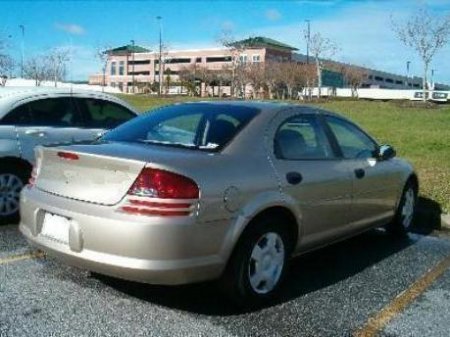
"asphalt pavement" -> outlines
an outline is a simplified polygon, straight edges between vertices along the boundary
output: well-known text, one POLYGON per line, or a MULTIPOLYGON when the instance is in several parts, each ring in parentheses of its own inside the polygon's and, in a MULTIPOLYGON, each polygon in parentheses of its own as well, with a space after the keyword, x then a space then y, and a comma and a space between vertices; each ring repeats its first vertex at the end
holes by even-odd
POLYGON ((437 267, 441 261, 450 261, 450 236, 440 232, 428 235, 412 234, 403 239, 393 239, 381 230, 375 230, 296 259, 292 263, 289 277, 277 301, 264 308, 249 312, 238 312, 220 293, 213 282, 179 287, 152 286, 105 277, 63 265, 56 260, 36 255, 19 233, 16 225, 0 226, 0 337, 21 336, 206 336, 211 337, 240 336, 306 336, 310 337, 333 336, 432 336, 450 336, 450 271, 446 265, 436 272, 437 267), (413 288, 418 281, 420 288, 413 288))

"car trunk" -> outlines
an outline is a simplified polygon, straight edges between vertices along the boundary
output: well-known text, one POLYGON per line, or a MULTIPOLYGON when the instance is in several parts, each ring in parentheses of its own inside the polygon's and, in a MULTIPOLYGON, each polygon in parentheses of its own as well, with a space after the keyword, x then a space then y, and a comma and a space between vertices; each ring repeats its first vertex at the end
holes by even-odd
POLYGON ((138 160, 132 156, 117 156, 119 145, 96 151, 96 146, 84 146, 79 149, 75 146, 52 148, 39 147, 36 151, 38 166, 38 173, 36 181, 36 188, 57 195, 77 200, 106 205, 113 205, 118 203, 125 195, 145 165, 147 161, 138 160), (88 149, 89 151, 80 151, 88 149))

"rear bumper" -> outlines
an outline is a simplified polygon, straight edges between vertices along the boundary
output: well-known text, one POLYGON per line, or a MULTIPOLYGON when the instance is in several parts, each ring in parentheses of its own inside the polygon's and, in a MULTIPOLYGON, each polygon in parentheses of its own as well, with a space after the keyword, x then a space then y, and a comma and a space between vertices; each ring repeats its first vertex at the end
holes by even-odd
POLYGON ((220 276, 227 261, 220 254, 228 226, 226 222, 220 223, 197 224, 195 216, 171 218, 136 216, 119 213, 112 207, 93 205, 51 195, 33 188, 24 188, 21 197, 21 221, 19 229, 30 243, 51 255, 70 265, 119 278, 154 284, 176 285, 213 279, 220 276), (48 212, 71 219, 68 244, 56 241, 41 234, 43 212, 48 212))

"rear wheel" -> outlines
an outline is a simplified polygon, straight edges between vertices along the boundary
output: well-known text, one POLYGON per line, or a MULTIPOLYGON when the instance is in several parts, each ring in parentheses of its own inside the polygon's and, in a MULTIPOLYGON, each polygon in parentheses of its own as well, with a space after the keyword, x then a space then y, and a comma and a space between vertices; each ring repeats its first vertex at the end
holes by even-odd
POLYGON ((400 236, 404 236, 410 229, 412 225, 414 219, 416 203, 417 199, 417 189, 414 184, 410 181, 408 181, 405 186, 395 215, 393 221, 387 226, 387 230, 392 234, 400 236))
POLYGON ((228 295, 230 295, 232 300, 241 307, 249 307, 262 304, 272 298, 279 288, 285 276, 288 258, 290 255, 292 245, 288 235, 288 231, 281 226, 277 225, 277 220, 273 217, 266 217, 255 222, 244 233, 232 255, 226 270, 221 280, 222 286, 228 295))
POLYGON ((7 163, 2 167, 0 169, 0 224, 11 224, 19 222, 19 206, 20 192, 25 185, 30 173, 28 169, 7 163))

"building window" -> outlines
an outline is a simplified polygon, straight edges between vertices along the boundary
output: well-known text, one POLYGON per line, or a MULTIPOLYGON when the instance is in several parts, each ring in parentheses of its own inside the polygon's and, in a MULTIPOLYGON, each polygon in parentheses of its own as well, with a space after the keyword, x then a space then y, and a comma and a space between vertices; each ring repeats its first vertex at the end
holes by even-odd
POLYGON ((387 78, 385 81, 388 83, 394 83, 394 80, 390 78, 387 78))
POLYGON ((384 78, 379 76, 375 76, 375 80, 378 81, 384 81, 384 78))
POLYGON ((253 55, 252 58, 252 62, 256 63, 261 61, 260 59, 260 55, 253 55))
POLYGON ((197 57, 195 61, 197 63, 201 63, 202 62, 202 58, 201 57, 197 57))
POLYGON ((207 57, 206 60, 207 63, 218 62, 231 62, 232 59, 231 56, 225 56, 221 57, 207 57))
POLYGON ((399 85, 403 85, 403 81, 399 80, 398 81, 397 79, 395 83, 399 85))
POLYGON ((244 55, 240 55, 239 60, 241 61, 239 62, 243 64, 247 63, 247 55, 243 54, 244 55))
POLYGON ((111 62, 111 66, 110 73, 112 75, 116 75, 116 62, 111 62))
POLYGON ((131 60, 127 63, 130 65, 144 65, 149 64, 152 62, 149 60, 131 60))
POLYGON ((190 63, 191 61, 191 59, 189 58, 174 58, 166 60, 166 63, 176 64, 179 63, 190 63))
POLYGON ((119 75, 124 75, 124 61, 120 61, 119 64, 119 75))

